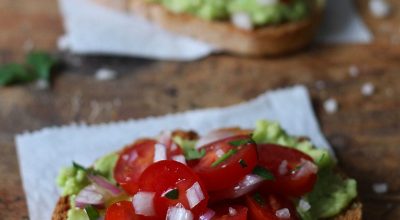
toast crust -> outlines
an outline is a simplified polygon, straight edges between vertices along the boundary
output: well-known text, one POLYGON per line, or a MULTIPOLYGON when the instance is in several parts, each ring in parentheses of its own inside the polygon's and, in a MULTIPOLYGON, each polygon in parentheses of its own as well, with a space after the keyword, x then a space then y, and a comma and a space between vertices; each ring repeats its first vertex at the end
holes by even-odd
POLYGON ((143 17, 169 31, 195 38, 213 45, 218 49, 240 55, 253 56, 271 55, 269 56, 287 54, 302 49, 311 43, 321 20, 323 9, 316 6, 311 15, 302 20, 294 22, 289 22, 277 25, 270 25, 257 28, 253 30, 243 30, 236 27, 229 21, 207 21, 189 14, 176 14, 168 10, 161 5, 147 2, 146 0, 118 0, 125 2, 126 9, 122 9, 114 4, 112 0, 91 0, 121 11, 127 11, 143 17))

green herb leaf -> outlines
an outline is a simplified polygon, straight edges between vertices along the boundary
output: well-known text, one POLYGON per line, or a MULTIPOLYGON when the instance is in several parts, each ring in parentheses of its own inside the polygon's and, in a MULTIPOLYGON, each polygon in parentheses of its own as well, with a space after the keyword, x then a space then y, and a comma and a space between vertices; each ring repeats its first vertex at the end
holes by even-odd
POLYGON ((37 75, 38 79, 40 79, 48 81, 50 80, 51 69, 54 67, 57 62, 57 60, 49 54, 44 52, 35 51, 29 53, 26 58, 26 63, 34 70, 37 75))
POLYGON ((184 154, 186 160, 193 160, 203 158, 206 153, 205 149, 198 150, 196 149, 195 148, 196 141, 191 140, 187 140, 182 138, 178 136, 174 136, 176 137, 173 137, 173 141, 183 150, 184 154))
POLYGON ((89 205, 85 207, 85 210, 90 220, 97 220, 100 216, 100 215, 96 208, 95 208, 91 205, 89 205))
POLYGON ((86 172, 87 170, 85 167, 73 161, 72 163, 74 168, 79 169, 77 170, 82 170, 86 172))
POLYGON ((260 166, 256 166, 253 170, 253 174, 255 174, 267 180, 274 180, 274 177, 272 173, 266 169, 260 166))
POLYGON ((179 190, 177 189, 173 189, 169 191, 164 195, 164 196, 169 199, 174 200, 178 199, 179 197, 179 190))
POLYGON ((256 194, 253 194, 252 199, 253 197, 254 201, 256 201, 259 205, 263 207, 264 205, 265 207, 265 201, 263 197, 258 193, 254 193, 256 194))
POLYGON ((255 143, 254 140, 250 139, 252 138, 248 138, 246 139, 241 139, 229 142, 229 146, 230 145, 234 147, 238 147, 246 144, 252 143, 255 143))
POLYGON ((242 168, 244 168, 248 167, 248 166, 245 160, 241 159, 239 160, 239 164, 240 164, 242 168))
POLYGON ((219 158, 211 164, 211 167, 215 167, 222 163, 233 155, 237 153, 238 151, 234 149, 230 149, 227 153, 224 154, 219 158))
POLYGON ((195 149, 186 149, 185 154, 185 159, 188 160, 193 160, 203 158, 206 153, 205 149, 200 149, 202 150, 198 151, 195 149))
POLYGON ((8 85, 18 83, 22 83, 32 81, 36 78, 35 74, 31 72, 23 65, 13 63, 11 64, 7 64, 0 67, 0 86, 8 85))

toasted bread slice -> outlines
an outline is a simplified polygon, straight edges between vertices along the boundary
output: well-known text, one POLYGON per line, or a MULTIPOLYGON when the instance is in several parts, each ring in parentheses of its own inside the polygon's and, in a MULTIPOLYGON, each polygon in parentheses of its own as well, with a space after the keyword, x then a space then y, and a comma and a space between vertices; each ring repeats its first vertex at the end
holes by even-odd
POLYGON ((305 47, 311 43, 322 16, 323 7, 315 7, 311 15, 302 20, 294 22, 289 22, 277 25, 269 25, 257 28, 253 30, 243 30, 236 27, 229 21, 207 21, 188 14, 176 14, 170 11, 158 4, 150 3, 145 0, 120 0, 116 1, 110 0, 92 0, 120 11, 127 11, 143 17, 150 21, 155 23, 167 30, 179 34, 193 37, 202 41, 207 42, 219 49, 237 54, 250 56, 273 55, 281 55, 296 51, 305 47))

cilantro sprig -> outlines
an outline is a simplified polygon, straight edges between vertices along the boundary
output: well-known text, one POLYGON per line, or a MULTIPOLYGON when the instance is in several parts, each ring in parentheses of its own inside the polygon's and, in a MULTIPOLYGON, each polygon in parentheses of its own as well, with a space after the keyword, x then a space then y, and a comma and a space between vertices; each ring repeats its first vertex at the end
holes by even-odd
POLYGON ((84 208, 90 220, 98 220, 100 216, 100 215, 97 209, 92 206, 93 205, 89 205, 84 208))
POLYGON ((213 168, 219 165, 225 161, 238 152, 239 151, 235 149, 231 149, 226 153, 224 154, 219 158, 211 164, 211 168, 212 166, 213 168))
POLYGON ((58 61, 52 56, 45 52, 34 51, 27 54, 24 63, 13 63, 5 64, 0 66, 0 86, 2 86, 14 84, 31 82, 37 80, 42 80, 48 82, 50 81, 51 74, 51 70, 57 65, 58 61))
POLYGON ((253 170, 253 174, 255 174, 267 180, 274 180, 275 178, 273 174, 269 171, 263 167, 259 166, 256 166, 253 170))
POLYGON ((169 190, 166 194, 165 192, 164 196, 165 197, 171 200, 175 200, 179 198, 179 190, 177 189, 173 189, 169 190))

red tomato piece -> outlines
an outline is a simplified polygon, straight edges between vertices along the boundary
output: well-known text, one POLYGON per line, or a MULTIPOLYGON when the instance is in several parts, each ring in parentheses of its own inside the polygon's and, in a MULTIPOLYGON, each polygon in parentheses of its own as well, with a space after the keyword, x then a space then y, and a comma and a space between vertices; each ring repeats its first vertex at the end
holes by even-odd
POLYGON ((182 205, 185 209, 190 210, 195 217, 197 217, 207 209, 208 197, 207 191, 200 178, 187 166, 175 161, 169 160, 163 160, 155 163, 148 167, 141 175, 139 182, 140 191, 151 192, 155 193, 154 201, 155 209, 158 218, 165 218, 167 211, 169 207, 182 205))
POLYGON ((211 219, 216 220, 247 220, 247 216, 248 208, 244 206, 238 205, 224 205, 214 208, 214 209, 216 213, 214 217, 211 219))
POLYGON ((139 218, 135 213, 132 203, 133 202, 125 201, 121 201, 113 204, 107 208, 105 216, 105 220, 139 220, 139 218))
POLYGON ((285 198, 277 195, 271 194, 252 193, 247 195, 246 196, 246 203, 249 210, 249 218, 255 220, 298 220, 297 213, 294 206, 292 202, 285 198))
MULTIPOLYGON (((145 169, 149 166, 154 163, 155 156, 156 144, 160 144, 156 140, 150 139, 142 139, 124 148, 124 149, 120 154, 114 170, 114 178, 128 194, 133 195, 138 191, 138 181, 140 176, 145 169)), ((165 148, 166 159, 173 159, 177 155, 182 155, 182 151, 179 146, 175 145, 160 145, 165 148)))
POLYGON ((201 148, 206 150, 205 156, 199 160, 196 164, 192 166, 193 170, 198 174, 203 181, 209 191, 213 191, 222 190, 233 186, 241 180, 246 175, 252 172, 257 163, 257 155, 256 144, 251 140, 249 135, 241 135, 239 136, 231 137, 211 143, 201 148))
POLYGON ((263 188, 269 192, 280 193, 288 196, 299 197, 312 190, 316 181, 318 168, 314 163, 311 157, 295 149, 271 144, 262 144, 258 146, 259 160, 259 164, 273 173, 276 179, 271 181, 266 181, 263 188))

